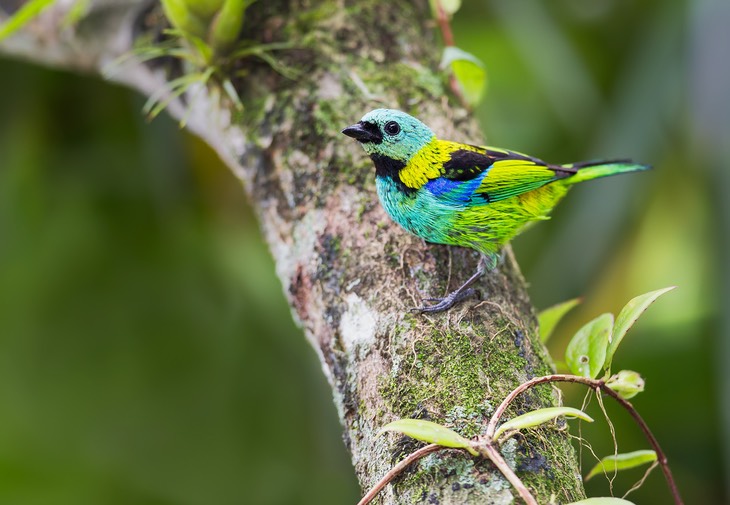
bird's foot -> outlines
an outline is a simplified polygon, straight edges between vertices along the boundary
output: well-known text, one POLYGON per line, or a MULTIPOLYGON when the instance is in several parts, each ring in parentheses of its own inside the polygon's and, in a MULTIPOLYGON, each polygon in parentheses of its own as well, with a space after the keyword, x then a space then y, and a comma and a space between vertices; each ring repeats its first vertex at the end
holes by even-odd
POLYGON ((479 262, 477 270, 469 279, 456 290, 452 292, 443 298, 426 298, 425 301, 435 303, 432 305, 424 306, 417 308, 411 309, 412 312, 427 313, 436 313, 448 310, 461 301, 473 295, 477 292, 474 288, 469 287, 477 281, 487 270, 487 264, 488 260, 483 254, 479 262))
POLYGON ((429 298, 423 299, 428 302, 433 302, 433 305, 426 305, 416 308, 410 309, 414 312, 425 313, 436 313, 448 310, 458 303, 476 294, 478 292, 473 288, 469 288, 467 289, 459 289, 442 298, 429 298))

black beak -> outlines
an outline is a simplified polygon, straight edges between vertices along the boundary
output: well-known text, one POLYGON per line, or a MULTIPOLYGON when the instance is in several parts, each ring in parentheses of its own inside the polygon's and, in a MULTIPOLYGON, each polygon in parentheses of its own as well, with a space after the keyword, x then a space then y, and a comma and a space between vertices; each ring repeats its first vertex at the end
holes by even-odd
POLYGON ((382 142, 383 138, 382 134, 379 129, 375 124, 368 122, 361 121, 342 130, 342 133, 357 140, 362 143, 373 142, 371 143, 379 144, 382 142))

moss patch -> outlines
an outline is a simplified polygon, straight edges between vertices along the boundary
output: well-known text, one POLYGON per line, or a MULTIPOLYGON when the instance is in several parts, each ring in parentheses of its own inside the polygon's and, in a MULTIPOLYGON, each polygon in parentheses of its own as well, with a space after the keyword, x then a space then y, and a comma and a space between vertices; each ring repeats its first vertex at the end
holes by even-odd
POLYGON ((468 437, 480 434, 483 430, 494 403, 500 401, 509 390, 522 380, 527 360, 519 355, 522 349, 515 346, 512 338, 508 321, 496 317, 490 327, 481 327, 464 324, 444 330, 418 319, 414 330, 420 336, 411 341, 408 337, 411 333, 408 329, 401 329, 402 338, 396 333, 393 343, 392 367, 390 375, 383 379, 380 392, 388 406, 398 418, 409 418, 420 412, 422 416, 444 424, 468 437))

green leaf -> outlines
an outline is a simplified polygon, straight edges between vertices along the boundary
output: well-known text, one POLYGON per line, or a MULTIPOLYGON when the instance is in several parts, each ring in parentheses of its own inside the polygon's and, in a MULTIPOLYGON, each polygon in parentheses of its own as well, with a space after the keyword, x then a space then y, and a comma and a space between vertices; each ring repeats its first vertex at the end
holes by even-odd
POLYGON ((628 370, 623 370, 612 376, 606 383, 606 386, 618 393, 620 397, 627 400, 632 398, 639 393, 644 391, 645 383, 642 377, 636 372, 628 370))
POLYGON ((633 502, 628 501, 624 499, 612 497, 592 497, 594 498, 589 498, 568 504, 569 505, 634 505, 633 502))
POLYGON ((0 41, 8 37, 24 26, 35 17, 39 15, 41 11, 52 4, 55 0, 31 0, 26 2, 11 16, 4 22, 0 24, 0 41))
POLYGON ((187 8, 201 18, 209 22, 215 14, 220 10, 223 4, 224 0, 184 0, 187 8))
POLYGON ((581 298, 575 298, 552 306, 542 311, 538 315, 538 319, 540 334, 540 339, 544 344, 549 339, 557 325, 568 312, 582 302, 581 298))
POLYGON ((207 83, 214 70, 212 67, 203 72, 199 73, 186 74, 169 82, 162 88, 151 95, 143 106, 142 112, 147 116, 149 120, 152 120, 174 100, 187 91, 189 87, 196 83, 204 85, 207 83))
POLYGON ((231 80, 229 79, 225 79, 222 84, 223 89, 231 100, 238 111, 243 111, 244 106, 231 80))
POLYGON ((165 15, 172 25, 183 32, 187 38, 190 34, 199 37, 205 37, 207 30, 207 25, 204 20, 189 10, 187 3, 183 0, 161 0, 165 15))
POLYGON ((390 423, 383 427, 379 432, 394 431, 399 432, 416 439, 423 441, 440 445, 445 447, 460 448, 465 449, 476 457, 479 453, 473 448, 470 441, 452 430, 436 423, 428 421, 415 419, 401 419, 390 423))
POLYGON ((552 420, 560 416, 583 419, 588 422, 593 422, 593 419, 580 410, 569 407, 551 407, 532 411, 514 418, 502 424, 496 431, 493 438, 495 441, 504 433, 508 431, 514 431, 539 425, 552 420))
POLYGON ((445 48, 443 54, 440 66, 443 69, 450 68, 461 89, 465 99, 469 105, 474 106, 480 102, 483 96, 487 80, 486 71, 482 62, 473 55, 456 47, 451 46, 445 48))
POLYGON ((614 354, 627 332, 648 307, 660 296, 676 288, 676 286, 672 286, 644 294, 636 297, 631 300, 626 304, 617 317, 612 336, 608 348, 605 365, 606 371, 610 368, 614 354))
POLYGON ((64 17, 62 25, 64 29, 74 26, 88 14, 91 4, 91 0, 75 0, 64 17))
POLYGON ((208 66, 212 63, 213 59, 213 49, 201 38, 190 34, 186 34, 185 38, 191 46, 195 48, 200 56, 202 63, 196 66, 208 66))
POLYGON ((633 452, 607 456, 605 457, 593 467, 584 479, 586 481, 597 475, 605 473, 615 473, 616 471, 630 469, 649 463, 655 462, 658 458, 654 450, 639 450, 633 452))
POLYGON ((220 11, 215 17, 210 29, 210 43, 216 53, 220 54, 224 53, 231 48, 238 38, 242 28, 244 20, 244 15, 247 5, 251 1, 245 0, 225 0, 220 11))
POLYGON ((296 80, 302 73, 298 70, 290 67, 284 64, 280 61, 269 54, 268 50, 256 48, 248 48, 246 52, 259 58, 268 64, 272 69, 288 79, 296 80))
POLYGON ((607 348, 613 325, 613 314, 605 313, 592 320, 581 328, 573 337, 567 347, 565 357, 566 363, 571 372, 584 377, 595 378, 601 371, 605 361, 607 348))

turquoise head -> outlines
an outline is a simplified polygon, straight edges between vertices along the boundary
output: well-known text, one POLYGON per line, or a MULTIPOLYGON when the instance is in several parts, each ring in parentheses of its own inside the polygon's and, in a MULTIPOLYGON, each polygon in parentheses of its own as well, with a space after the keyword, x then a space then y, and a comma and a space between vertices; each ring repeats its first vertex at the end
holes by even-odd
POLYGON ((390 109, 376 109, 366 113, 359 122, 344 129, 342 133, 359 141, 367 153, 372 157, 386 157, 404 164, 414 155, 434 138, 434 134, 429 127, 417 119, 401 111, 390 109))

